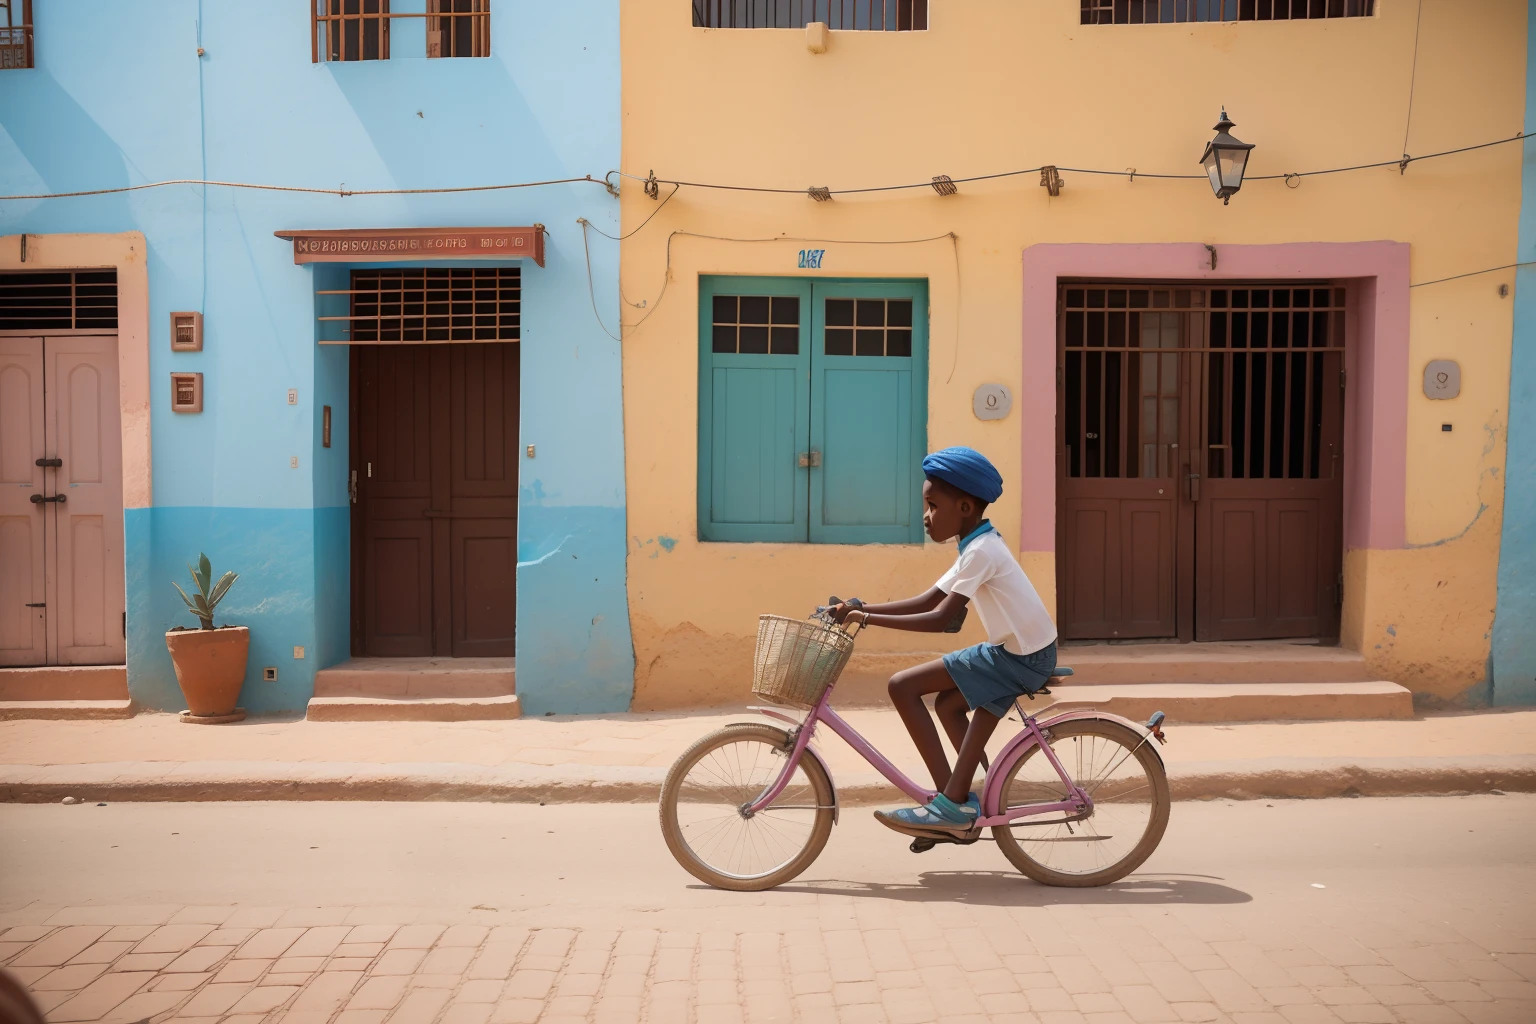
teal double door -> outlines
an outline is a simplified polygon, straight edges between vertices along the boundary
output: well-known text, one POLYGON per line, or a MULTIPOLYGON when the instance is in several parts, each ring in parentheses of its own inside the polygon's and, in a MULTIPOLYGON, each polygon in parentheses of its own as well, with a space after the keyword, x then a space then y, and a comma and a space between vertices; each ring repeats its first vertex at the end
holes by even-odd
POLYGON ((700 281, 699 533, 702 540, 834 543, 918 543, 922 541, 920 461, 925 451, 928 330, 928 298, 926 281, 705 276, 700 281))

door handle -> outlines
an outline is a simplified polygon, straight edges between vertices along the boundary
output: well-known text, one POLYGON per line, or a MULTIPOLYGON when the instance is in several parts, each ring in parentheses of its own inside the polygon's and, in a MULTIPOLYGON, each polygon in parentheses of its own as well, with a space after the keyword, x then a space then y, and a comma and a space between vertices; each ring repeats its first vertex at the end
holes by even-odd
POLYGON ((1200 483, 1201 475, 1192 473, 1188 474, 1189 488, 1189 497, 1192 502, 1198 502, 1200 499, 1200 483))
POLYGON ((822 453, 818 450, 810 450, 812 451, 799 453, 798 460, 798 465, 803 468, 814 467, 820 467, 822 464, 822 453))
POLYGON ((46 497, 41 494, 34 494, 30 496, 30 501, 35 504, 52 503, 59 503, 61 504, 66 502, 66 495, 61 493, 50 497, 46 497))
POLYGON ((50 468, 61 468, 64 461, 60 458, 40 458, 35 461, 35 465, 39 467, 50 468))

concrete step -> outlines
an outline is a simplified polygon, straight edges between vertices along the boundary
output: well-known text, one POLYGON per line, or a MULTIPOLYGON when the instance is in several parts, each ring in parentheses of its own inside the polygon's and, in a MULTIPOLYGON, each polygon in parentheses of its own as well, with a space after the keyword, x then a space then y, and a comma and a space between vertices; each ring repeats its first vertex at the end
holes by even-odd
POLYGON ((86 720, 125 719, 133 717, 134 711, 131 700, 125 698, 117 700, 0 700, 0 721, 27 720, 86 720))
MULTIPOLYGON (((1079 684, 1075 682, 1052 685, 1053 704, 1087 704, 1141 722, 1158 710, 1165 712, 1171 724, 1301 720, 1405 719, 1413 717, 1411 691, 1395 683, 1382 681, 1350 681, 1340 682, 1079 684)), ((1023 704, 1031 713, 1050 705, 1024 700, 1023 704)))
POLYGON ((515 693, 515 658, 354 658, 316 673, 315 697, 442 698, 511 696, 515 693))
POLYGON ((110 666, 45 666, 0 668, 0 701, 9 702, 61 701, 126 701, 129 696, 125 665, 110 666))
POLYGON ((1317 683, 1370 682, 1375 678, 1360 652, 1334 646, 1284 641, 1258 641, 1184 644, 1068 644, 1060 647, 1058 663, 1074 668, 1073 683, 1079 685, 1167 683, 1288 683, 1300 680, 1317 683))
POLYGON ((465 721, 514 719, 521 716, 520 701, 515 694, 488 696, 446 697, 407 697, 387 698, 363 696, 316 696, 308 702, 306 718, 312 721, 465 721))

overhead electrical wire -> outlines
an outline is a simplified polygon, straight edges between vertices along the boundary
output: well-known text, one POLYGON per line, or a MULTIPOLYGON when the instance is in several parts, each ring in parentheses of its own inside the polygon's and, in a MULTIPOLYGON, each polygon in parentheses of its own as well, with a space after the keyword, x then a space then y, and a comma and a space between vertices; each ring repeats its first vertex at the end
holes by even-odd
MULTIPOLYGON (((1307 171, 1295 171, 1247 177, 1245 181, 1283 180, 1386 167, 1404 168, 1412 163, 1510 143, 1526 138, 1523 132, 1509 137, 1417 156, 1406 156, 1388 160, 1307 171)), ((805 195, 808 189, 742 185, 637 176, 620 170, 618 175, 635 181, 705 189, 780 194, 805 195)), ((1209 180, 1207 174, 1176 174, 1143 172, 1132 169, 1113 170, 1064 166, 1057 165, 1058 172, 1118 177, 1175 180, 1209 180)), ((932 180, 912 183, 827 190, 830 195, 848 195, 934 188, 932 180)), ((1047 164, 1034 167, 951 179, 955 185, 1039 173, 1047 164)))
MULTIPOLYGON (((471 193, 577 183, 589 183, 610 188, 606 180, 587 176, 524 182, 469 186, 369 189, 327 188, 191 179, 176 179, 99 189, 66 192, 0 196, 0 201, 27 201, 115 194, 175 185, 193 185, 282 192, 335 195, 341 197, 471 193)), ((1521 140, 1527 136, 1519 132, 1507 138, 1417 156, 1308 171, 1298 171, 1252 176, 1247 181, 1290 179, 1393 166, 1403 169, 1411 163, 1468 152, 1521 140)), ((781 188, 642 177, 618 170, 617 175, 636 181, 675 185, 667 201, 682 187, 775 194, 806 194, 806 188, 781 188)), ((1056 166, 1060 172, 1118 177, 1175 180, 1207 180, 1205 174, 1174 174, 1143 172, 1132 169, 1117 170, 1056 166)), ((833 196, 933 188, 932 180, 913 183, 827 190, 833 196)), ((1034 167, 951 179, 955 185, 1038 173, 1045 165, 1034 167)))

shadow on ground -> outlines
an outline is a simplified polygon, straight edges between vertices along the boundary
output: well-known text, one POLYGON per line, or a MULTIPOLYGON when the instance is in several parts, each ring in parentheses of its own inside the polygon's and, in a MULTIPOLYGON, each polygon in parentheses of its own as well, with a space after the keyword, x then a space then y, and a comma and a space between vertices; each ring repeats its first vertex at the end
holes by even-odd
POLYGON ((950 902, 970 905, 1038 907, 1065 905, 1210 905, 1251 903, 1251 895, 1218 882, 1190 876, 1133 877, 1101 887, 1073 888, 1044 886, 1007 871, 934 871, 920 874, 916 883, 873 883, 831 879, 806 881, 776 887, 774 891, 875 898, 909 902, 950 902))

